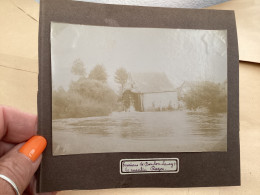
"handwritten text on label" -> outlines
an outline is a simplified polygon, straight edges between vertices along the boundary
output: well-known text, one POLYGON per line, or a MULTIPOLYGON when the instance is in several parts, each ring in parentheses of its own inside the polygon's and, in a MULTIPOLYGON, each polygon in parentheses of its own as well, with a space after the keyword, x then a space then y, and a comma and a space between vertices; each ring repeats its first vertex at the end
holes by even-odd
POLYGON ((179 170, 179 160, 176 158, 154 158, 150 159, 122 159, 120 162, 120 174, 137 174, 156 173, 177 173, 179 170))

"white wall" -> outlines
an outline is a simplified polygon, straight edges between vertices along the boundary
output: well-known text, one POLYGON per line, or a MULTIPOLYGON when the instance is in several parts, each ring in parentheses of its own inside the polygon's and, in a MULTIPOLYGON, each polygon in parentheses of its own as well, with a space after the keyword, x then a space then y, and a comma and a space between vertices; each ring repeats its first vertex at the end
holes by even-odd
POLYGON ((164 92, 162 93, 154 93, 144 94, 143 97, 143 103, 144 111, 151 111, 155 109, 156 108, 161 108, 159 109, 166 108, 169 106, 170 103, 173 108, 177 108, 178 107, 177 92, 164 92))

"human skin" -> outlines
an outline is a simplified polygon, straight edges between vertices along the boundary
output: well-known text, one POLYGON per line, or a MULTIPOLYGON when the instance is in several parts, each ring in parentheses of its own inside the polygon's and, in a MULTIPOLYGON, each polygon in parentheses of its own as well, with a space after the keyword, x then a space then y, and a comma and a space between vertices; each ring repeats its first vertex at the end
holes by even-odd
MULTIPOLYGON (((25 143, 29 139, 37 134, 37 116, 35 115, 24 113, 16 109, 4 106, 0 106, 0 173, 10 178, 17 186, 19 190, 20 194, 29 195, 36 194, 36 180, 34 175, 40 164, 43 155, 40 154, 34 162, 30 158, 19 151, 19 150, 25 143)), ((4 180, 0 178, 0 194, 16 194, 14 190, 10 184, 4 180)), ((51 192, 53 193, 43 193, 48 195, 57 193, 51 192)))

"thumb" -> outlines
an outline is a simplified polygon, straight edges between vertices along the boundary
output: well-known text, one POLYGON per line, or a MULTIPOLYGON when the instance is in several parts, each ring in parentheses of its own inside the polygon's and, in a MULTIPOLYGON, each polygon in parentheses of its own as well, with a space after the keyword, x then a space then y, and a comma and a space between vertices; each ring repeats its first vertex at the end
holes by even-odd
MULTIPOLYGON (((42 158, 41 154, 45 148, 47 143, 45 139, 41 136, 34 136, 24 144, 20 144, 16 146, 2 157, 0 160, 0 174, 1 174, 11 179, 15 183, 21 195, 23 192, 29 184, 34 174, 38 168, 40 164, 42 158)), ((14 194, 14 190, 13 190, 11 185, 4 180, 0 178, 0 193, 4 190, 3 192, 7 194, 14 194)))

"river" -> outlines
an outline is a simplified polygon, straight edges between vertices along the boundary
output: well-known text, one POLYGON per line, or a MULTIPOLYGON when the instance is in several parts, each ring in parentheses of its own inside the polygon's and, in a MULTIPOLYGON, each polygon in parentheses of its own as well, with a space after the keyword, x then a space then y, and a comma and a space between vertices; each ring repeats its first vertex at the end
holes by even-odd
POLYGON ((218 151, 227 151, 227 113, 211 114, 205 111, 198 111, 194 112, 184 111, 173 111, 171 112, 115 112, 108 116, 98 117, 76 118, 63 119, 53 120, 53 155, 77 154, 84 153, 126 152, 195 152, 218 151))

